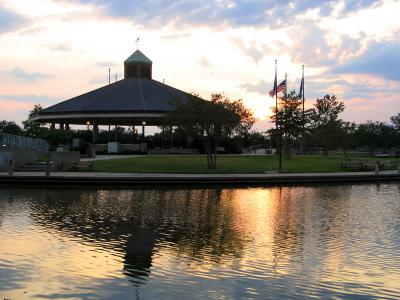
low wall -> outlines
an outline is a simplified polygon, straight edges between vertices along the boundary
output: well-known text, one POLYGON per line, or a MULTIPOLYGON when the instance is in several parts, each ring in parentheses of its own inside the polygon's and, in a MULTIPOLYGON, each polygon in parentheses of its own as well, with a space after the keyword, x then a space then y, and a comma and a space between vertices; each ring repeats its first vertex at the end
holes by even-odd
POLYGON ((149 154, 158 155, 194 155, 199 154, 199 150, 198 149, 190 148, 182 148, 184 149, 175 148, 169 149, 160 148, 156 149, 153 149, 149 150, 149 154))
POLYGON ((120 152, 123 153, 147 153, 147 144, 145 143, 141 143, 139 144, 120 144, 120 152))
POLYGON ((107 144, 95 144, 95 147, 96 153, 147 153, 147 143, 133 144, 123 144, 116 142, 111 142, 107 144))
POLYGON ((95 144, 95 149, 96 153, 107 153, 108 151, 108 144, 95 144))
POLYGON ((62 163, 65 162, 79 162, 80 160, 80 152, 78 151, 71 151, 67 152, 51 152, 51 159, 53 163, 52 167, 53 171, 61 170, 62 168, 62 163))
POLYGON ((9 168, 8 163, 9 165, 9 160, 12 160, 13 166, 15 168, 17 168, 23 165, 37 161, 40 156, 45 154, 47 152, 37 151, 12 150, 14 151, 0 151, 0 170, 3 171, 7 171, 9 168))

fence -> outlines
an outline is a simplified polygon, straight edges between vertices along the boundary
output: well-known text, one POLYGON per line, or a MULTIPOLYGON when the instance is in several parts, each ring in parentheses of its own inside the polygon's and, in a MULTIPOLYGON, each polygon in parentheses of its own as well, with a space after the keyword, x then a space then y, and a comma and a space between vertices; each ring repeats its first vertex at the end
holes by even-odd
POLYGON ((0 147, 3 149, 18 149, 29 150, 48 151, 49 146, 48 145, 47 141, 42 139, 38 139, 21 136, 14 135, 2 133, 0 133, 0 147))

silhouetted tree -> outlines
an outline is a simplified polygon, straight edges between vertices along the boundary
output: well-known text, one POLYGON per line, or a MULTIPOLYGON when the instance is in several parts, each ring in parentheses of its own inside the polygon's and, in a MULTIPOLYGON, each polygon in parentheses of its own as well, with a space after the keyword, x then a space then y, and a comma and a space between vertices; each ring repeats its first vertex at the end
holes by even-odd
POLYGON ((248 131, 251 127, 255 120, 252 113, 243 104, 242 100, 231 101, 222 94, 211 94, 211 101, 206 101, 194 95, 191 96, 184 100, 180 99, 173 101, 174 110, 167 114, 168 124, 179 126, 190 134, 194 134, 202 137, 207 158, 207 164, 209 169, 215 169, 217 162, 217 150, 221 137, 226 136, 230 136, 236 133, 242 133, 248 131))
POLYGON ((9 121, 3 120, 1 121, 0 122, 0 132, 8 134, 18 135, 22 135, 23 133, 22 128, 17 124, 13 121, 9 121))
POLYGON ((392 126, 383 122, 373 121, 367 121, 367 122, 359 124, 355 133, 356 145, 359 146, 363 146, 368 148, 370 152, 374 152, 377 148, 381 148, 384 152, 390 147, 398 145, 397 138, 396 140, 397 133, 395 127, 392 126))
POLYGON ((324 155, 328 155, 328 150, 335 148, 341 145, 343 141, 340 139, 343 135, 343 121, 338 116, 344 111, 345 107, 344 103, 338 100, 334 95, 327 95, 320 99, 318 97, 310 114, 311 122, 310 126, 312 138, 317 145, 321 147, 324 155))
POLYGON ((289 158, 291 157, 291 148, 292 148, 302 132, 303 124, 302 103, 302 99, 298 97, 298 94, 293 90, 287 95, 279 100, 278 110, 276 107, 273 107, 273 115, 271 118, 272 122, 278 125, 278 133, 275 128, 270 130, 270 135, 277 137, 281 134, 283 138, 283 142, 287 151, 289 158))
POLYGON ((22 122, 26 136, 36 138, 38 138, 42 130, 41 124, 37 122, 32 121, 32 117, 43 109, 41 105, 37 103, 29 113, 28 118, 24 121, 22 122))
POLYGON ((396 130, 400 133, 400 113, 397 114, 397 115, 390 117, 390 120, 391 122, 394 126, 396 130))

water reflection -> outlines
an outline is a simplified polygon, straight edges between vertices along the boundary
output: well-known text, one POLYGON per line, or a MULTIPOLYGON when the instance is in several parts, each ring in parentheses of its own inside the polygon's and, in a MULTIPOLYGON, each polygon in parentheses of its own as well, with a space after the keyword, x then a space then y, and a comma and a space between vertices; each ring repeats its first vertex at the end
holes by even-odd
POLYGON ((400 289, 397 285, 400 275, 398 258, 400 247, 398 235, 400 209, 398 184, 378 185, 237 189, 145 190, 126 190, 0 189, 0 236, 5 243, 0 244, 0 296, 20 298, 23 292, 31 296, 57 298, 124 297, 149 298, 174 298, 180 295, 190 295, 196 298, 217 298, 224 296, 235 298, 262 298, 266 296, 292 298, 333 296, 344 297, 355 295, 391 297, 399 295, 400 289), (12 252, 6 243, 12 243, 12 252))

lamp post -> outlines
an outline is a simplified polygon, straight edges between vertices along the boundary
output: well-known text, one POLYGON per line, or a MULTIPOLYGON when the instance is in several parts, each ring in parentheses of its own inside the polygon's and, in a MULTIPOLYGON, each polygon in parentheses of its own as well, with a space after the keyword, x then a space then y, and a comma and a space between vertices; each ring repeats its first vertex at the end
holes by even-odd
POLYGON ((145 128, 146 122, 144 121, 142 121, 142 137, 143 143, 145 140, 145 128))

